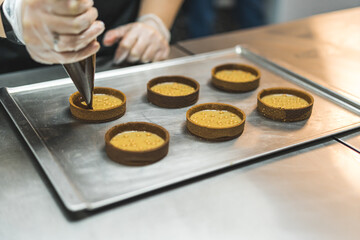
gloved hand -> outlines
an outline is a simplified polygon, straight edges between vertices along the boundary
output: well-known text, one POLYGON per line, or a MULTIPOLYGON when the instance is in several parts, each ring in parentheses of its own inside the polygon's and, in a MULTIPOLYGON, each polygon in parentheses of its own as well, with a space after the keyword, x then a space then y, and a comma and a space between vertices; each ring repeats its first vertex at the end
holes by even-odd
POLYGON ((114 57, 114 63, 119 64, 125 60, 129 62, 135 62, 140 61, 144 63, 152 61, 158 61, 166 59, 168 57, 170 50, 169 43, 170 37, 170 33, 160 18, 153 14, 149 14, 141 17, 135 23, 131 23, 111 30, 106 33, 103 42, 105 46, 110 46, 120 41, 114 57))
POLYGON ((93 0, 5 0, 3 7, 5 15, 11 24, 17 37, 26 47, 29 53, 34 60, 44 64, 62 63, 60 64, 70 63, 82 60, 95 53, 99 50, 100 44, 96 41, 96 37, 104 31, 104 24, 100 21, 96 21, 98 14, 97 10, 93 6, 93 0))

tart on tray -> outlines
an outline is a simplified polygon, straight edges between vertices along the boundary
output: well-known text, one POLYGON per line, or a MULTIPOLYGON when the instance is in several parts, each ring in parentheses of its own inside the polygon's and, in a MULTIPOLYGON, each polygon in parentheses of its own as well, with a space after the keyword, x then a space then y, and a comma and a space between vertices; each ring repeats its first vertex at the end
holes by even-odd
POLYGON ((93 104, 93 108, 91 109, 88 108, 80 93, 76 92, 70 96, 69 100, 70 104, 70 109, 72 116, 78 119, 83 120, 89 122, 105 122, 114 120, 124 115, 126 110, 126 96, 120 91, 115 89, 102 87, 94 87, 93 104))
POLYGON ((211 83, 217 88, 224 91, 231 92, 247 92, 258 88, 260 82, 261 74, 259 70, 255 67, 246 64, 228 63, 230 64, 225 64, 217 66, 212 69, 212 78, 211 83))
POLYGON ((313 108, 314 98, 308 93, 304 91, 290 88, 268 88, 270 89, 265 89, 260 92, 257 97, 257 108, 258 112, 264 116, 273 120, 281 121, 286 122, 291 122, 304 120, 310 117, 313 108))
POLYGON ((246 118, 246 116, 244 112, 238 108, 231 105, 219 103, 206 103, 197 105, 189 109, 186 114, 186 124, 187 128, 192 134, 208 140, 219 141, 224 141, 232 139, 240 136, 243 132, 246 118))
POLYGON ((199 92, 200 86, 198 82, 193 79, 187 77, 181 76, 163 76, 152 79, 148 82, 147 87, 147 97, 149 102, 160 107, 167 108, 180 108, 188 106, 195 104, 198 100, 199 96, 199 92))
POLYGON ((129 122, 127 123, 117 125, 108 130, 105 136, 105 147, 108 157, 114 161, 129 166, 142 166, 154 163, 162 159, 167 155, 169 147, 169 139, 170 139, 168 131, 164 128, 155 124, 144 122, 129 122))

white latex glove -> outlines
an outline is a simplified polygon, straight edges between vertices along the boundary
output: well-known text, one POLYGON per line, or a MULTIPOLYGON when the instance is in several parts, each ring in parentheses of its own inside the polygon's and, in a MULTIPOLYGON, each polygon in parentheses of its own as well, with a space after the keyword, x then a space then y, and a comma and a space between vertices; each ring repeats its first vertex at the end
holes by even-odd
POLYGON ((158 61, 166 59, 168 57, 170 50, 169 44, 170 34, 168 30, 160 18, 153 14, 141 16, 135 23, 131 23, 108 31, 105 35, 103 42, 105 46, 110 46, 118 42, 119 42, 114 58, 114 63, 119 64, 125 60, 129 62, 136 62, 140 61, 144 63, 152 61, 158 61))
POLYGON ((100 49, 100 44, 96 41, 96 37, 104 31, 104 24, 100 21, 96 21, 98 14, 97 10, 93 6, 93 0, 4 0, 4 9, 5 15, 11 24, 18 39, 25 45, 29 53, 34 60, 41 63, 49 64, 60 63, 62 64, 76 62, 86 58, 96 53, 100 49))

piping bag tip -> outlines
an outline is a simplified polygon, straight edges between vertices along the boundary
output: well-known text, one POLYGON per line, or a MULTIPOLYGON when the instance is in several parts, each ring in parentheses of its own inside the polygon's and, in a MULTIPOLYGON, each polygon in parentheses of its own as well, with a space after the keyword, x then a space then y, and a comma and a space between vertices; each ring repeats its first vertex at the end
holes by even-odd
POLYGON ((89 109, 92 109, 93 102, 94 86, 94 81, 96 62, 96 56, 95 54, 87 58, 78 62, 68 64, 64 64, 63 66, 69 76, 74 83, 79 92, 82 96, 86 103, 89 109))

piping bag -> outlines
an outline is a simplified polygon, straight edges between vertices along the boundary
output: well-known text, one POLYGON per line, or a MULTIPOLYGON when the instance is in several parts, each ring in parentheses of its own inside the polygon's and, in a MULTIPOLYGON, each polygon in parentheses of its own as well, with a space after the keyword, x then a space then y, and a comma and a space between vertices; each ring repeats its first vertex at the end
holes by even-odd
POLYGON ((85 101, 88 108, 92 109, 93 102, 94 86, 94 79, 96 63, 96 54, 95 54, 81 61, 69 64, 64 64, 63 66, 69 76, 74 83, 77 89, 82 96, 83 100, 85 101))

